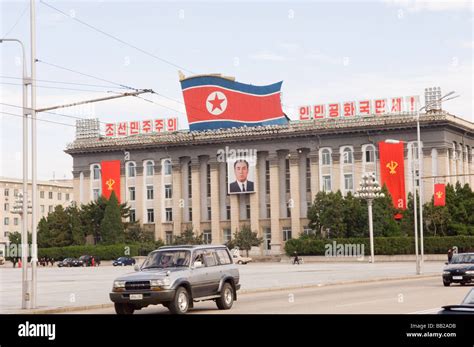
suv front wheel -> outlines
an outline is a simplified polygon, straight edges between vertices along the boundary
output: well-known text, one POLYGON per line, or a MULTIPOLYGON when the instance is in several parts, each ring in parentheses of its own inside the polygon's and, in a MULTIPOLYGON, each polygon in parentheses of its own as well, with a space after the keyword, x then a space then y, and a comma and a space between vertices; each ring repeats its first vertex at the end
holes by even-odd
POLYGON ((189 307, 190 297, 188 291, 183 287, 179 287, 176 291, 174 299, 171 301, 167 307, 170 311, 171 313, 176 314, 184 314, 188 311, 189 307))
POLYGON ((233 304, 234 299, 234 295, 232 286, 230 283, 226 282, 223 286, 221 291, 220 296, 216 301, 217 307, 222 310, 227 310, 231 308, 233 304))
POLYGON ((115 303, 114 305, 116 313, 120 315, 133 314, 134 312, 134 308, 131 304, 123 303, 115 303))

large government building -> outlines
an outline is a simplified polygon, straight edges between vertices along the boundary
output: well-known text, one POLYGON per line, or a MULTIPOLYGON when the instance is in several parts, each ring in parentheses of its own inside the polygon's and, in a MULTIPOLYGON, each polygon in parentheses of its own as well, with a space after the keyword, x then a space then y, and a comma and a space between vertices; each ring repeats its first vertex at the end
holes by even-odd
MULTIPOLYGON (((261 254, 280 254, 287 240, 309 232, 307 210, 317 191, 340 191, 344 194, 357 191, 362 173, 374 172, 379 178, 378 143, 389 139, 405 141, 405 173, 407 193, 413 191, 413 171, 418 169, 416 163, 416 119, 411 115, 394 115, 301 121, 292 121, 287 125, 244 127, 196 132, 186 130, 157 134, 142 134, 118 138, 101 136, 77 138, 65 151, 73 157, 73 177, 74 195, 77 202, 86 203, 101 195, 101 161, 121 160, 121 199, 131 205, 133 212, 131 218, 139 221, 144 227, 154 229, 155 236, 167 242, 190 226, 199 234, 203 233, 206 243, 226 243, 241 226, 248 225, 264 239, 261 249, 261 254), (232 150, 256 153, 253 194, 228 194, 228 167, 221 154, 232 150)), ((444 111, 420 115, 423 162, 424 201, 432 199, 434 183, 468 183, 474 186, 474 124, 444 112, 444 111)))

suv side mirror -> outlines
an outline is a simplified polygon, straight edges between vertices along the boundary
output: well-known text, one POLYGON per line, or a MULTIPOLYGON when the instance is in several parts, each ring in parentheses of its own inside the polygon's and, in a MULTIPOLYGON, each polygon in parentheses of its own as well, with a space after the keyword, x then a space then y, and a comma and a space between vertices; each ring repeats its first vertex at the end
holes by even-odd
POLYGON ((203 265, 201 261, 195 261, 193 265, 193 268, 199 268, 203 267, 203 265))
POLYGON ((138 272, 139 270, 140 272, 140 269, 138 265, 135 265, 134 267, 134 271, 138 272))

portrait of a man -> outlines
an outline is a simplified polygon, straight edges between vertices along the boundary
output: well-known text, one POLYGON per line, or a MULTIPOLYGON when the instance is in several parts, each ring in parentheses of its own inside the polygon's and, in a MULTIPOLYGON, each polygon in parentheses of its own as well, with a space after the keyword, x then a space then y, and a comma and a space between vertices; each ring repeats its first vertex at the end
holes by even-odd
POLYGON ((239 159, 234 162, 233 167, 234 174, 235 178, 235 181, 231 182, 229 186, 229 193, 239 193, 254 192, 254 181, 249 180, 250 168, 248 161, 244 159, 239 159))

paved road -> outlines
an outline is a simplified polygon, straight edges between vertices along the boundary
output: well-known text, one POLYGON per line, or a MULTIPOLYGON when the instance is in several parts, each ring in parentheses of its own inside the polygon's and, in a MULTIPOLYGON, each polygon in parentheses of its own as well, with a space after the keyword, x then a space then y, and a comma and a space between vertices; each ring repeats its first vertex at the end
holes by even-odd
MULTIPOLYGON (((324 284, 345 281, 360 281, 381 278, 392 278, 415 275, 415 264, 410 262, 391 262, 370 264, 365 262, 357 262, 355 263, 308 263, 300 265, 292 265, 288 263, 258 263, 239 266, 241 276, 242 292, 259 290, 267 288, 282 288, 324 284)), ((110 303, 108 296, 113 280, 120 275, 133 271, 130 267, 122 267, 103 266, 94 268, 38 268, 38 308, 43 309, 62 307, 94 305, 110 303)), ((0 271, 0 313, 12 313, 17 312, 21 305, 21 269, 6 268, 2 267, 0 271)), ((444 264, 440 262, 425 262, 424 273, 441 275, 444 264)))
MULTIPOLYGON (((240 295, 233 308, 227 311, 217 311, 214 301, 195 303, 195 308, 189 313, 198 314, 334 314, 380 314, 437 313, 442 305, 460 303, 467 293, 473 286, 464 286, 454 285, 445 288, 439 278, 430 278, 428 279, 419 279, 388 281, 362 284, 347 284, 305 289, 275 291, 266 293, 250 293, 240 295)), ((169 314, 168 310, 160 305, 148 307, 136 312, 136 314, 169 314)), ((73 312, 80 314, 116 314, 113 308, 73 312)))

